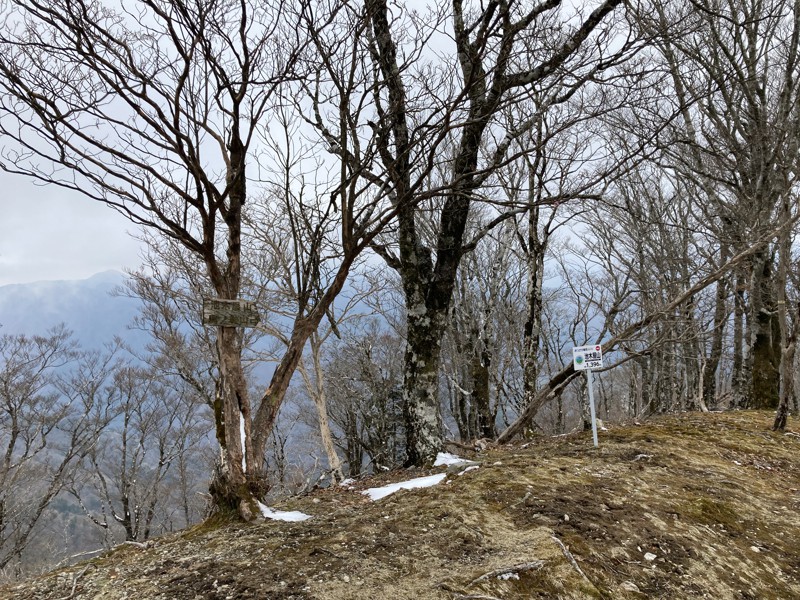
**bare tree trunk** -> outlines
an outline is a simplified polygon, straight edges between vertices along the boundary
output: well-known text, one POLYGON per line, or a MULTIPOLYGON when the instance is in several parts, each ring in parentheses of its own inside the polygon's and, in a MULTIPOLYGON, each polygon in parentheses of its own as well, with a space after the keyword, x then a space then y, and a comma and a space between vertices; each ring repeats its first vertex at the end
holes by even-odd
POLYGON ((439 373, 439 362, 442 336, 444 332, 443 326, 438 322, 442 320, 443 313, 430 311, 424 305, 412 304, 407 301, 408 315, 407 344, 405 354, 403 397, 403 409, 406 428, 407 465, 418 465, 433 462, 437 454, 442 448, 442 423, 438 397, 439 373))
POLYGON ((332 282, 307 317, 296 318, 286 351, 274 372, 267 389, 263 395, 253 420, 253 456, 264 457, 269 436, 277 418, 279 409, 284 399, 293 374, 302 358, 303 349, 308 339, 317 328, 335 299, 343 288, 357 252, 350 252, 343 257, 332 282))
POLYGON ((491 410, 490 383, 491 354, 486 346, 487 342, 484 340, 482 344, 476 344, 472 361, 473 398, 474 408, 477 417, 476 430, 479 437, 494 439, 496 434, 493 411, 491 410))
POLYGON ((580 379, 578 399, 580 410, 583 431, 590 431, 592 428, 592 424, 588 396, 588 385, 586 377, 581 377, 580 379))
MULTIPOLYGON (((217 347, 221 377, 220 396, 222 404, 221 410, 215 410, 218 426, 221 415, 223 431, 216 434, 221 444, 220 462, 210 485, 210 491, 215 507, 222 511, 235 510, 244 520, 253 520, 259 513, 256 501, 266 493, 261 454, 254 454, 251 442, 251 405, 242 363, 242 350, 241 337, 235 327, 217 327, 217 347)), ((235 115, 228 145, 229 155, 227 178, 229 205, 223 215, 227 231, 226 263, 222 266, 217 259, 213 247, 206 247, 205 261, 209 277, 219 298, 234 300, 239 297, 241 285, 241 252, 242 208, 246 200, 245 147, 239 131, 239 104, 234 104, 235 115)))
MULTIPOLYGON (((779 252, 779 260, 777 278, 777 305, 780 345, 779 374, 779 399, 773 427, 774 431, 783 431, 787 423, 790 403, 790 399, 794 391, 793 365, 795 342, 794 335, 796 331, 788 332, 788 315, 786 287, 787 285, 789 265, 791 258, 791 233, 787 230, 780 237, 778 242, 779 252)), ((785 193, 782 208, 784 218, 788 218, 790 213, 789 196, 785 193)))
MULTIPOLYGON (((712 339, 709 354, 706 360, 703 371, 703 378, 702 397, 707 407, 715 408, 717 404, 717 372, 722 353, 724 329, 728 314, 727 302, 728 290, 728 278, 724 277, 717 282, 713 323, 712 339)), ((728 245, 724 244, 721 253, 721 262, 724 263, 728 257, 728 245)))
POLYGON ((242 428, 246 439, 250 439, 250 403, 241 362, 241 349, 236 329, 231 327, 218 327, 217 347, 220 364, 220 387, 218 394, 220 406, 214 410, 218 425, 222 426, 217 432, 217 438, 221 446, 221 458, 210 486, 210 491, 216 508, 222 510, 237 510, 242 518, 252 520, 258 513, 254 500, 262 495, 267 490, 259 490, 258 485, 248 492, 248 479, 257 484, 257 476, 261 474, 261 464, 255 464, 252 449, 248 452, 243 443, 242 428))
POLYGON ((744 353, 745 325, 746 303, 745 299, 746 281, 743 268, 737 268, 735 274, 734 312, 733 331, 733 356, 731 390, 731 408, 741 408, 747 405, 747 382, 744 353))
MULTIPOLYGON (((539 233, 539 219, 540 209, 538 205, 534 205, 529 209, 527 256, 528 280, 527 303, 528 310, 523 332, 524 355, 523 378, 523 391, 524 397, 523 406, 527 406, 535 396, 538 384, 538 366, 541 329, 541 317, 543 302, 542 293, 545 253, 547 238, 541 239, 539 233)), ((533 181, 532 177, 528 180, 533 181)))
POLYGON ((307 391, 312 398, 316 406, 319 431, 322 444, 334 482, 338 483, 344 480, 341 460, 336 451, 330 427, 327 406, 327 398, 324 381, 324 371, 322 366, 321 357, 322 340, 318 334, 313 333, 310 340, 311 355, 314 377, 311 377, 305 364, 301 361, 298 366, 307 391))
POLYGON ((752 359, 751 369, 752 375, 752 394, 749 408, 762 409, 777 409, 780 391, 780 338, 774 290, 775 286, 772 269, 773 258, 765 251, 756 257, 754 262, 751 307, 753 323, 750 340, 752 359))

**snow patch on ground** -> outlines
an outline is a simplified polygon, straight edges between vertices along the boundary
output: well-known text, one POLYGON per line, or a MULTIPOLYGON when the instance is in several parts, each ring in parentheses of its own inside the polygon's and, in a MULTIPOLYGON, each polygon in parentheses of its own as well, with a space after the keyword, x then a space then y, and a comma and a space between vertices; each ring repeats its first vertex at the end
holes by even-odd
POLYGON ((458 476, 462 476, 466 473, 470 471, 478 469, 480 467, 477 465, 471 465, 462 471, 458 473, 458 476))
POLYGON ((377 501, 402 489, 413 489, 429 487, 436 485, 447 477, 447 473, 442 473, 425 477, 416 478, 411 480, 400 482, 377 488, 371 488, 363 491, 362 493, 370 497, 373 501, 377 501))
POLYGON ((446 466, 463 464, 469 462, 465 459, 463 459, 453 454, 440 452, 438 454, 433 466, 446 466))
POLYGON ((279 511, 268 507, 259 502, 258 505, 262 515, 266 519, 291 522, 299 522, 311 518, 311 516, 298 511, 279 511))

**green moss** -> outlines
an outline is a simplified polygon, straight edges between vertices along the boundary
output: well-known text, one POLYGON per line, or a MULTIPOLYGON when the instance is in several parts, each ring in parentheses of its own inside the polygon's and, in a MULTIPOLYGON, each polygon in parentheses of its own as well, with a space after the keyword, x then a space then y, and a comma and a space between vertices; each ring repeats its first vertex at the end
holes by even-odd
POLYGON ((711 525, 720 525, 730 531, 737 532, 743 531, 743 526, 741 517, 730 503, 725 502, 706 497, 702 497, 693 501, 686 507, 685 512, 700 523, 711 525))
POLYGON ((200 523, 190 528, 183 533, 182 537, 189 538, 198 537, 215 532, 235 523, 241 523, 241 520, 235 511, 225 511, 217 510, 210 516, 200 523))

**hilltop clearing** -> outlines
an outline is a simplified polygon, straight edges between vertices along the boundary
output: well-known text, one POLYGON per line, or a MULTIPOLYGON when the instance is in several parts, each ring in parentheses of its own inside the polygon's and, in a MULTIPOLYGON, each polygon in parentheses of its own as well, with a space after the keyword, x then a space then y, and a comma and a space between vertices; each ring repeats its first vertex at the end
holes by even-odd
POLYGON ((62 599, 282 599, 325 600, 344 599, 441 600, 556 598, 650 598, 777 599, 800 598, 800 434, 769 432, 772 415, 764 411, 665 416, 637 425, 615 427, 601 434, 599 450, 592 447, 590 432, 484 451, 468 457, 481 465, 476 469, 453 465, 426 471, 398 471, 335 489, 320 490, 276 508, 312 515, 309 520, 290 522, 269 520, 258 524, 207 524, 148 543, 146 548, 125 545, 104 556, 0 591, 0 597, 19 600, 62 599), (435 473, 448 473, 445 480, 430 488, 402 490, 373 502, 363 490, 435 473))

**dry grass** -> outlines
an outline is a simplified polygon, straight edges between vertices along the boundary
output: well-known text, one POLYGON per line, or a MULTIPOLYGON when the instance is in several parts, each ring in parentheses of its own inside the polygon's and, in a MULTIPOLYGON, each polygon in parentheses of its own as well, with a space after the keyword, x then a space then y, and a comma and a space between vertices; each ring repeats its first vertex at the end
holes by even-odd
MULTIPOLYGON (((373 504, 355 490, 321 490, 281 507, 306 511, 315 517, 303 523, 205 524, 176 536, 159 539, 147 550, 125 546, 102 558, 71 567, 12 588, 0 589, 0 597, 12 599, 309 599, 407 599, 652 598, 775 599, 800 598, 800 435, 769 432, 770 413, 737 412, 670 416, 639 425, 616 427, 601 436, 601 448, 593 449, 590 435, 581 434, 489 451, 477 457, 482 466, 431 489, 403 491, 373 504)), ((365 487, 423 475, 416 472, 394 472, 360 485, 365 487)))

